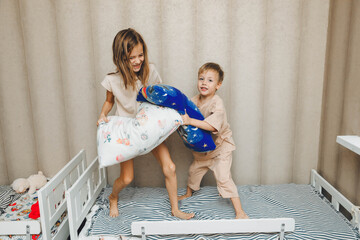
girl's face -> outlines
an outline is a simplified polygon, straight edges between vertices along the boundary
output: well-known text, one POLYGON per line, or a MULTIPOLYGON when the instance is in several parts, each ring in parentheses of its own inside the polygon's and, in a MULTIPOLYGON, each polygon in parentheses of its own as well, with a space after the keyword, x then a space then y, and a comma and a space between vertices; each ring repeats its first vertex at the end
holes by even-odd
POLYGON ((199 74, 198 81, 198 90, 201 96, 206 98, 214 96, 216 91, 220 88, 221 84, 219 81, 219 76, 218 72, 215 71, 210 69, 199 74))
POLYGON ((129 58, 130 60, 130 64, 134 72, 139 72, 141 68, 142 64, 144 60, 144 57, 143 48, 142 44, 138 43, 133 49, 130 54, 129 58))

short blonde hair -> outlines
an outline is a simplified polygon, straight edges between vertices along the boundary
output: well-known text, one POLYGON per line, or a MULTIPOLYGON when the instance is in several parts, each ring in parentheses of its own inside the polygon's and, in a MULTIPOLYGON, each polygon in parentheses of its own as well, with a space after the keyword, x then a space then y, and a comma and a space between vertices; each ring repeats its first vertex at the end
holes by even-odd
POLYGON ((216 63, 210 62, 204 64, 199 68, 198 72, 198 76, 202 73, 209 70, 212 70, 217 72, 219 76, 219 83, 222 83, 224 78, 224 73, 220 65, 216 63))

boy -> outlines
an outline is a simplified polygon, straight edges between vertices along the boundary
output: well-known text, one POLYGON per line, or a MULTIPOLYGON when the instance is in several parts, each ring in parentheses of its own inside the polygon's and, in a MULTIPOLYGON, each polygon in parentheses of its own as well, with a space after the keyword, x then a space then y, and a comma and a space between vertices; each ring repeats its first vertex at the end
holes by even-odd
POLYGON ((191 125, 211 132, 216 145, 216 149, 210 152, 206 153, 193 152, 194 160, 189 169, 189 173, 187 191, 185 195, 179 196, 179 201, 192 196, 192 191, 196 191, 200 189, 200 183, 204 175, 209 169, 213 171, 215 176, 219 193, 224 198, 230 198, 234 207, 236 219, 244 219, 248 217, 241 207, 240 200, 236 186, 232 179, 230 170, 232 161, 232 153, 235 149, 235 145, 232 136, 232 132, 226 118, 226 114, 222 99, 214 93, 221 87, 224 76, 223 70, 218 64, 209 62, 201 66, 198 72, 198 81, 197 88, 200 93, 191 99, 199 109, 206 119, 200 120, 191 118, 186 114, 182 116, 184 125, 191 125))

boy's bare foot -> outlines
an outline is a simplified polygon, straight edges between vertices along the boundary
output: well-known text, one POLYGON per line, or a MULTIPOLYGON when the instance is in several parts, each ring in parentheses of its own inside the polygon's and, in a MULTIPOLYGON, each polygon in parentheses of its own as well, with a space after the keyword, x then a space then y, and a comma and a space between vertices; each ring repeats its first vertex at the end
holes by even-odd
POLYGON ((172 215, 176 217, 181 219, 188 220, 194 217, 196 215, 193 213, 186 213, 179 210, 175 211, 172 211, 172 215))
POLYGON ((243 211, 237 214, 236 215, 235 219, 249 219, 248 215, 243 211))
POLYGON ((117 218, 119 214, 118 207, 118 197, 114 197, 112 193, 109 196, 110 209, 109 216, 115 218, 116 216, 117 218))
POLYGON ((183 194, 185 195, 178 196, 178 201, 185 199, 192 196, 191 194, 183 194))
POLYGON ((178 196, 178 201, 185 199, 192 196, 192 191, 190 187, 187 187, 187 190, 185 194, 180 196, 178 196))

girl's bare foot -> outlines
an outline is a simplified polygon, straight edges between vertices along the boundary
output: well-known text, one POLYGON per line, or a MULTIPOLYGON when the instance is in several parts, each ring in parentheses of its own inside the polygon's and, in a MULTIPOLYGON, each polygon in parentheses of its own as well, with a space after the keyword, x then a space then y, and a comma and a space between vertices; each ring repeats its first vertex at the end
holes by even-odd
POLYGON ((186 213, 179 210, 175 211, 172 211, 172 215, 176 217, 181 219, 188 220, 194 217, 196 215, 193 213, 186 213))
POLYGON ((118 207, 117 202, 118 204, 118 197, 114 197, 112 193, 109 196, 110 209, 109 216, 115 218, 116 216, 117 218, 119 214, 118 207))
POLYGON ((249 218, 245 212, 243 211, 237 214, 236 215, 235 219, 249 219, 249 218))

